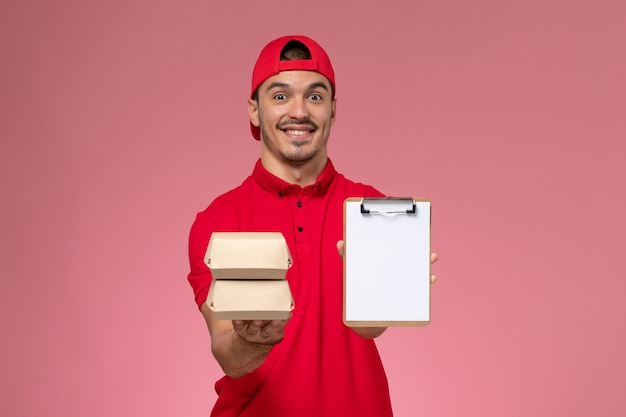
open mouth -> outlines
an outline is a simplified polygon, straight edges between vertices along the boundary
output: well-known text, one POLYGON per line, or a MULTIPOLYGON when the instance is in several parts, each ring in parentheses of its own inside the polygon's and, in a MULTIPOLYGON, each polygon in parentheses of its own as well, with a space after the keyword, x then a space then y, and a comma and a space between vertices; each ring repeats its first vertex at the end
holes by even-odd
POLYGON ((297 137, 301 137, 309 134, 313 132, 315 130, 311 129, 308 129, 304 130, 300 129, 281 129, 282 131, 291 136, 297 137))
POLYGON ((316 132, 317 128, 316 124, 309 120, 286 120, 281 123, 279 123, 277 127, 283 132, 287 135, 294 138, 302 138, 310 135, 316 132))

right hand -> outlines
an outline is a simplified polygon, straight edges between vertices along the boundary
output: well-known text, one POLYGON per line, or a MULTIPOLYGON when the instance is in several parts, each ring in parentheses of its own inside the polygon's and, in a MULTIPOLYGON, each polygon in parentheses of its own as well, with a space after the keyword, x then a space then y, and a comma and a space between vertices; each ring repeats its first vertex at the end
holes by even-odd
POLYGON ((288 320, 233 320, 232 322, 234 330, 241 338, 251 343, 266 345, 273 345, 282 341, 284 336, 284 330, 288 320))

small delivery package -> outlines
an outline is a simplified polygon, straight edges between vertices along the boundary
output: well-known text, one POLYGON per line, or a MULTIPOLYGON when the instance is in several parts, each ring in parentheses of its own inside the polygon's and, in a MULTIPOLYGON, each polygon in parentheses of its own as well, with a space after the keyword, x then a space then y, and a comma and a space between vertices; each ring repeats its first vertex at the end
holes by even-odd
POLYGON ((290 253, 284 237, 280 232, 213 232, 204 259, 206 264, 211 270, 213 277, 206 303, 219 320, 286 320, 295 306, 286 276, 286 272, 292 263, 290 253))

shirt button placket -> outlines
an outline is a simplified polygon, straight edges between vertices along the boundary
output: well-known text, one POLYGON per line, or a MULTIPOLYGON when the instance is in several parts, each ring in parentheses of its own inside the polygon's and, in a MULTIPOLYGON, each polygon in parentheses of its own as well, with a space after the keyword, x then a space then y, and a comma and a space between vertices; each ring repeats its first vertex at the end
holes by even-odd
MULTIPOLYGON (((297 228, 296 228, 298 232, 303 232, 304 229, 302 225, 302 222, 304 214, 300 210, 297 210, 296 213, 297 224, 298 224, 297 228)), ((303 207, 303 203, 301 201, 297 201, 296 205, 298 209, 301 209, 303 207)))

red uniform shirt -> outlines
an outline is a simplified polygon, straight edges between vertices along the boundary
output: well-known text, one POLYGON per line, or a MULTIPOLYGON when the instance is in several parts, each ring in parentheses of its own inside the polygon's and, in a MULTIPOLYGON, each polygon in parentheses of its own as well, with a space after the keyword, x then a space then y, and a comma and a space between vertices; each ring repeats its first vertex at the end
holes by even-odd
POLYGON ((286 238, 294 263, 286 274, 295 302, 293 316, 286 326, 283 341, 274 347, 262 365, 252 373, 237 379, 226 376, 215 383, 218 398, 212 413, 213 417, 370 417, 387 417, 392 415, 386 376, 373 340, 363 339, 343 324, 343 261, 337 253, 336 242, 343 239, 343 201, 349 197, 371 197, 383 195, 372 187, 350 181, 336 171, 330 160, 315 183, 305 187, 289 184, 265 170, 259 160, 250 176, 238 187, 220 196, 204 211, 198 214, 191 230, 189 249, 191 271, 188 278, 193 288, 198 307, 205 302, 211 281, 211 274, 203 259, 212 231, 280 231, 286 238))

